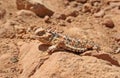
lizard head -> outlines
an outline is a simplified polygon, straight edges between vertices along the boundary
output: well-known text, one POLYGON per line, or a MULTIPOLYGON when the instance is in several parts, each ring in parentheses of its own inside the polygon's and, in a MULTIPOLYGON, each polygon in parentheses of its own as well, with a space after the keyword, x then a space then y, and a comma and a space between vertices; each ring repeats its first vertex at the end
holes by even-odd
POLYGON ((49 44, 49 39, 50 39, 52 35, 48 32, 46 32, 48 31, 42 28, 38 28, 35 32, 35 36, 36 35, 38 40, 42 42, 47 44, 48 42, 49 44))

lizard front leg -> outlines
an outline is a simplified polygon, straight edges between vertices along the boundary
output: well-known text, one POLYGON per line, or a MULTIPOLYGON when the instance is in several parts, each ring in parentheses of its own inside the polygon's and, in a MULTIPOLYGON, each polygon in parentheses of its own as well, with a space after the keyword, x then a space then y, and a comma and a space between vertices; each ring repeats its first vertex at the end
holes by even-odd
POLYGON ((53 45, 49 47, 47 51, 49 55, 50 54, 51 55, 54 51, 58 49, 58 45, 53 45))
POLYGON ((52 54, 54 51, 59 49, 65 46, 64 42, 62 41, 60 41, 60 42, 56 44, 49 47, 47 51, 49 53, 47 54, 52 54))

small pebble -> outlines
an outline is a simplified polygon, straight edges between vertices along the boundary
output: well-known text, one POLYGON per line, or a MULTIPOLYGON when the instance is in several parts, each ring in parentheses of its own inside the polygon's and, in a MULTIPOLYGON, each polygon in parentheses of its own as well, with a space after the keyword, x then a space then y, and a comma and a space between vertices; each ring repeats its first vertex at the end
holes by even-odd
POLYGON ((45 16, 44 19, 45 23, 52 23, 50 21, 50 17, 49 16, 45 16))
POLYGON ((87 3, 86 3, 83 5, 82 12, 91 12, 92 6, 91 4, 87 3))
POLYGON ((109 28, 113 28, 115 26, 113 20, 109 18, 106 18, 103 22, 102 24, 109 28))
POLYGON ((9 60, 13 61, 11 62, 14 63, 15 63, 19 61, 18 59, 19 58, 15 56, 9 60))
POLYGON ((105 11, 103 10, 100 11, 96 13, 94 13, 94 17, 99 18, 99 17, 103 17, 105 15, 105 11))
POLYGON ((70 16, 66 18, 66 20, 69 24, 70 23, 73 21, 73 17, 70 16))

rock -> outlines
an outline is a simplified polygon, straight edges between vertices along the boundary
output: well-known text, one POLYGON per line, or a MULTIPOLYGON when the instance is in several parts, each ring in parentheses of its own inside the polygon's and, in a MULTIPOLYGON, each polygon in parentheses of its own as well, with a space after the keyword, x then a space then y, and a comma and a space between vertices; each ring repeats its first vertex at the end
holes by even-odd
MULTIPOLYGON (((46 55, 45 52, 38 48, 38 47, 40 44, 40 42, 34 41, 29 42, 31 43, 26 43, 22 44, 20 48, 19 59, 19 65, 22 71, 20 75, 20 78, 29 78, 27 77, 34 78, 88 78, 86 77, 97 78, 102 77, 109 78, 107 77, 111 78, 120 77, 120 68, 114 63, 106 59, 109 59, 111 56, 103 54, 96 56, 81 56, 70 53, 66 51, 63 52, 63 51, 56 52, 51 55, 46 55), (103 58, 105 59, 101 59, 102 58, 103 58), (25 62, 28 61, 30 62, 25 62), (108 74, 103 74, 106 73, 108 74), (97 76, 96 74, 97 72, 97 76), (111 74, 112 72, 112 76, 111 74)), ((39 48, 45 49, 45 47, 40 46, 42 47, 39 48)), ((46 51, 48 49, 44 50, 46 51)), ((113 59, 112 61, 114 61, 113 59)))
POLYGON ((105 15, 105 11, 103 10, 98 11, 100 12, 94 13, 94 15, 96 18, 101 17, 103 17, 105 15))
POLYGON ((113 28, 115 26, 113 20, 109 18, 105 18, 102 24, 109 28, 113 28))
POLYGON ((4 17, 6 13, 6 10, 2 8, 0 8, 0 19, 4 17))
POLYGON ((87 3, 86 3, 83 5, 82 12, 91 12, 92 6, 91 4, 87 3))
POLYGON ((70 3, 72 3, 67 0, 42 0, 45 6, 54 12, 62 12, 64 8, 65 10, 67 8, 65 3, 63 2, 68 1, 68 5, 70 3))
POLYGON ((17 9, 21 10, 22 9, 30 10, 37 14, 38 16, 43 17, 47 15, 50 16, 53 14, 53 11, 47 7, 46 6, 42 1, 44 0, 18 0, 16 1, 17 7, 17 9))
POLYGON ((108 78, 118 77, 118 78, 120 77, 119 72, 120 74, 120 68, 114 65, 111 65, 109 62, 98 59, 94 57, 86 56, 78 56, 73 54, 61 52, 57 53, 54 53, 50 56, 48 60, 46 60, 42 66, 33 74, 31 78, 85 78, 89 77, 94 78, 104 77, 106 78, 110 77, 108 78), (104 73, 108 73, 106 75, 102 74, 104 73), (97 72, 97 76, 96 74, 97 72), (112 72, 112 76, 111 74, 112 72))
MULTIPOLYGON (((47 56, 45 56, 44 52, 40 51, 38 47, 39 47, 40 43, 41 42, 34 41, 29 42, 31 43, 27 43, 23 42, 25 43, 21 45, 20 49, 19 64, 20 62, 19 68, 21 68, 21 73, 19 78, 28 78, 34 74, 35 72, 33 71, 38 69, 36 68, 39 68, 44 62, 47 58, 47 56), (28 61, 30 62, 27 62, 28 61)), ((46 47, 42 47, 43 49, 46 47)))

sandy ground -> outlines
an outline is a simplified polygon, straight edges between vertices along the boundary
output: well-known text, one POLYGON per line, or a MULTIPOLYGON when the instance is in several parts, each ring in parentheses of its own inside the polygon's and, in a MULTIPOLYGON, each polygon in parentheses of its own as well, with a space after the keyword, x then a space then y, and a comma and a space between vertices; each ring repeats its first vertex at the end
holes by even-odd
POLYGON ((25 11, 19 10, 17 9, 16 0, 0 0, 0 78, 120 78, 120 18, 120 1, 118 0, 56 0, 46 1, 46 5, 50 6, 50 10, 51 9, 55 12, 52 16, 48 17, 49 16, 41 17, 37 16, 36 14, 30 11, 25 11), (35 39, 30 38, 34 34, 34 30, 39 27, 48 28, 50 27, 53 28, 57 31, 69 36, 73 38, 81 39, 86 39, 95 41, 101 47, 101 51, 98 53, 95 51, 88 51, 80 55, 75 55, 77 54, 70 53, 67 51, 58 51, 54 53, 51 55, 47 55, 46 51, 48 47, 46 46, 42 46, 42 43, 35 39), (50 4, 53 6, 48 5, 50 4))

